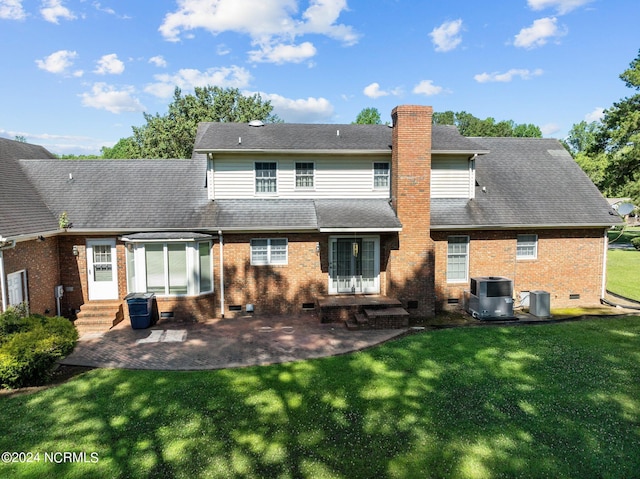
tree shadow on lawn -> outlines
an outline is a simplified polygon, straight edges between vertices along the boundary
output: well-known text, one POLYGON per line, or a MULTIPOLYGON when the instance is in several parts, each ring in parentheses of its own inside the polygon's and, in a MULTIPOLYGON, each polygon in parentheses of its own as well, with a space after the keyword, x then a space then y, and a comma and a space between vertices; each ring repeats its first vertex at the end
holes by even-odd
POLYGON ((28 396, 2 400, 4 411, 0 423, 5 434, 0 440, 3 450, 14 450, 17 445, 32 451, 79 451, 99 453, 99 463, 49 463, 1 465, 13 477, 191 477, 493 477, 497 476, 574 477, 633 477, 640 468, 640 317, 520 328, 472 328, 421 333, 352 355, 271 366, 217 371, 181 372, 96 370, 56 388, 28 396))

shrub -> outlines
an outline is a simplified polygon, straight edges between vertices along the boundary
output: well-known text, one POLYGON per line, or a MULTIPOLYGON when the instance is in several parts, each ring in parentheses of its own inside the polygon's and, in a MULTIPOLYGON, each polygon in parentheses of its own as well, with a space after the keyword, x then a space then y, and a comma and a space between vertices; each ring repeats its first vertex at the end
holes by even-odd
POLYGON ((631 242, 635 249, 640 250, 640 236, 639 236, 631 239, 631 242))
POLYGON ((71 352, 75 346, 78 336, 77 330, 68 319, 60 317, 49 317, 34 315, 19 318, 13 311, 9 311, 0 317, 0 385, 5 388, 13 388, 38 385, 45 383, 49 377, 57 360, 61 359, 71 352))

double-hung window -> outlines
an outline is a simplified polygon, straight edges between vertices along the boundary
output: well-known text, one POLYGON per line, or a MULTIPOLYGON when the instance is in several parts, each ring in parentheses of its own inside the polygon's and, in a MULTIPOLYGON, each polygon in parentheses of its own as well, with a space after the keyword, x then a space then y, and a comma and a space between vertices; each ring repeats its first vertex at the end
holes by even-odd
POLYGON ((447 266, 447 282, 457 283, 466 282, 468 279, 469 241, 469 236, 449 236, 448 239, 447 266))
POLYGON ((314 162, 295 162, 295 185, 296 189, 314 189, 314 162))
POLYGON ((277 162, 255 162, 255 192, 258 194, 273 194, 277 192, 277 162))
POLYGON ((288 262, 288 240, 285 238, 274 238, 270 239, 251 239, 251 265, 286 265, 288 262))
POLYGON ((374 162, 373 166, 374 178, 374 189, 380 189, 389 188, 390 184, 390 164, 387 162, 374 162))
POLYGON ((537 259, 537 241, 538 239, 536 234, 523 234, 517 236, 517 248, 516 255, 517 259, 537 259))

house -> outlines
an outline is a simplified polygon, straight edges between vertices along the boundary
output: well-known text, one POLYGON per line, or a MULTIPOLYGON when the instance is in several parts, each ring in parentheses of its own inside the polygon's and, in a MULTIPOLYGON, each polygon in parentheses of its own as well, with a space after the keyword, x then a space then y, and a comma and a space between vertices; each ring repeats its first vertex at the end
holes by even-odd
MULTIPOLYGON (((49 259, 58 265, 58 281, 65 291, 61 301, 63 315, 78 315, 77 324, 89 326, 101 313, 116 321, 122 317, 122 301, 128 292, 155 292, 162 316, 202 318, 253 313, 290 314, 320 308, 325 321, 343 317, 345 310, 389 305, 402 321, 381 314, 378 326, 406 324, 406 315, 432 316, 436 310, 459 306, 472 276, 506 276, 513 280, 516 293, 548 290, 554 307, 598 304, 603 294, 608 228, 620 221, 592 183, 557 140, 526 138, 465 138, 452 126, 432 125, 432 107, 404 105, 393 110, 393 125, 357 125, 201 123, 197 133, 193 157, 188 160, 65 160, 27 156, 10 164, 50 212, 49 223, 66 211, 71 226, 52 235, 49 225, 36 232, 46 241, 2 235, 16 242, 11 254, 17 255, 32 242, 56 245, 57 253, 49 259)), ((40 287, 29 280, 31 290, 40 287)))

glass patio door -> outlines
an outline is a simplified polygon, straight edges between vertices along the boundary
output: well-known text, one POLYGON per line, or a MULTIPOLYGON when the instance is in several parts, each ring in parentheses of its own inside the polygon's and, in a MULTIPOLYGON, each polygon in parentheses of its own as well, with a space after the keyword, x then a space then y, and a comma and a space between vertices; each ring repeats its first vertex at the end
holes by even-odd
POLYGON ((379 293, 379 262, 376 256, 379 256, 376 238, 331 238, 330 243, 330 292, 337 293, 379 293))

